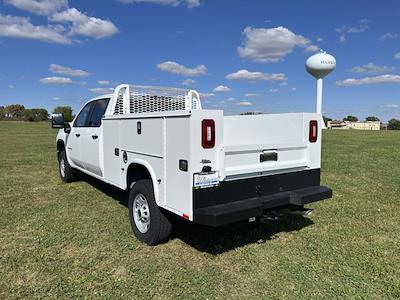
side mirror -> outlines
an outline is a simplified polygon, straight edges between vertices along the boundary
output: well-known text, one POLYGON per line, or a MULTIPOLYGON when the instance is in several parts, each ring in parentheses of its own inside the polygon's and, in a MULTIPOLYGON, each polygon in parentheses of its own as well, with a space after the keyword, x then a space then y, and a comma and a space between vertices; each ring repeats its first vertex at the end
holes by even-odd
POLYGON ((70 123, 65 123, 64 126, 64 132, 68 134, 71 132, 71 127, 70 123))
POLYGON ((51 119, 52 124, 52 128, 56 128, 61 129, 59 128, 64 128, 65 121, 64 119, 64 115, 62 114, 52 114, 51 119))

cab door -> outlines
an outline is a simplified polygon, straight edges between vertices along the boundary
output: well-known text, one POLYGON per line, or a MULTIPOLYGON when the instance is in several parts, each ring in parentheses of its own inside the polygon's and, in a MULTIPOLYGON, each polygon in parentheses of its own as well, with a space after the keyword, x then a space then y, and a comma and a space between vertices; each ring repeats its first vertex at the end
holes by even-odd
POLYGON ((103 148, 103 144, 102 129, 101 125, 102 123, 102 118, 104 114, 110 99, 106 98, 104 99, 96 100, 92 102, 93 104, 89 120, 88 125, 82 132, 81 141, 82 144, 81 149, 81 157, 84 167, 88 172, 93 173, 99 176, 103 176, 103 170, 101 158, 100 154, 103 148))
POLYGON ((74 122, 71 128, 71 131, 68 137, 67 144, 67 156, 70 161, 75 165, 79 167, 84 168, 84 164, 83 164, 81 152, 82 146, 82 138, 85 131, 89 123, 90 114, 93 106, 93 102, 88 102, 82 109, 79 113, 74 122))

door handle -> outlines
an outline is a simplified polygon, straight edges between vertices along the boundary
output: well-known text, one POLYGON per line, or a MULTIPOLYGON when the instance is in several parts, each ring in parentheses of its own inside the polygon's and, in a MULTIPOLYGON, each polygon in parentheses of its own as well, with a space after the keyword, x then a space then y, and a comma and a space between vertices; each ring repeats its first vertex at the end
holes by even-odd
POLYGON ((92 137, 95 141, 98 137, 97 135, 92 135, 92 137))
POLYGON ((81 134, 77 133, 74 135, 79 138, 81 136, 79 135, 81 134))

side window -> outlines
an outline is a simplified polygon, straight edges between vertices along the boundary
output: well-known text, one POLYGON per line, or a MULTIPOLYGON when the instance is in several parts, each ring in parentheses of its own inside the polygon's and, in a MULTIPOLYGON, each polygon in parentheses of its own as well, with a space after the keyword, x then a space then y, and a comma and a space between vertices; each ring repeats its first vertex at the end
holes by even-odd
POLYGON ((101 125, 101 120, 104 114, 110 99, 103 99, 95 101, 94 102, 94 107, 92 111, 89 123, 89 126, 94 127, 100 127, 101 125))
POLYGON ((89 125, 89 120, 90 114, 93 104, 93 102, 90 102, 83 108, 77 117, 74 123, 74 127, 88 127, 89 125))

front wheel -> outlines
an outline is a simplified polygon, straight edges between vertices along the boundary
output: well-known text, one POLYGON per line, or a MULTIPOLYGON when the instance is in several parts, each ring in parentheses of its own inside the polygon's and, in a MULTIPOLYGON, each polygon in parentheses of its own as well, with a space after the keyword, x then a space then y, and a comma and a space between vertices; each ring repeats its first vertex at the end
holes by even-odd
POLYGON ((58 158, 59 164, 59 173, 61 180, 67 183, 74 181, 75 177, 74 176, 74 170, 69 164, 66 155, 65 151, 61 151, 59 154, 58 158))
POLYGON ((140 180, 133 185, 129 195, 129 216, 133 232, 137 239, 149 245, 155 245, 167 239, 171 233, 172 227, 170 222, 155 202, 152 181, 148 179, 144 180, 140 180))

